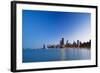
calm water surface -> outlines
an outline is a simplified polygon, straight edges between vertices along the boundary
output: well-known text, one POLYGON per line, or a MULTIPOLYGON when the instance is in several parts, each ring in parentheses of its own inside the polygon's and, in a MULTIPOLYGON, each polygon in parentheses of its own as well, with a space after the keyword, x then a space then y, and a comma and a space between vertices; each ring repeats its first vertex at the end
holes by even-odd
POLYGON ((91 50, 86 48, 62 48, 64 49, 56 48, 50 48, 48 49, 23 49, 23 56, 22 54, 23 58, 23 62, 43 62, 52 61, 56 61, 71 60, 84 60, 91 59, 91 50))

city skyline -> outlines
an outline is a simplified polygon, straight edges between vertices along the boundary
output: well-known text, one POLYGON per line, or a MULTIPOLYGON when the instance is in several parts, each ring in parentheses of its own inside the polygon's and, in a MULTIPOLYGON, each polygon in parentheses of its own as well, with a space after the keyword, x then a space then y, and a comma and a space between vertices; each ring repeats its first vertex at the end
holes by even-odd
POLYGON ((44 49, 49 48, 91 48, 91 40, 90 40, 83 42, 79 41, 81 40, 73 41, 73 43, 70 43, 69 40, 66 40, 65 42, 64 38, 61 38, 60 42, 59 40, 59 44, 51 44, 45 45, 44 43, 42 48, 44 49))
POLYGON ((86 13, 70 12, 62 12, 50 11, 46 11, 30 10, 23 10, 22 21, 23 26, 22 29, 22 44, 23 48, 40 48, 44 43, 49 44, 56 44, 60 41, 58 40, 63 37, 65 40, 69 40, 69 42, 73 42, 74 41, 79 40, 83 42, 90 40, 91 38, 90 39, 91 33, 91 25, 90 21, 91 15, 90 13, 86 13))

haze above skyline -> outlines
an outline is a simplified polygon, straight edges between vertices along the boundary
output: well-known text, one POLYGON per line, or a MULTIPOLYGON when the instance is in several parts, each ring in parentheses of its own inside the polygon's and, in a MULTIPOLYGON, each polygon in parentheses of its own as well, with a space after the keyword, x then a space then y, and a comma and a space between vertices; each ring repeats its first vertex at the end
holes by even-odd
POLYGON ((68 39, 70 43, 71 42, 79 40, 83 42, 85 41, 89 41, 91 38, 90 39, 91 33, 91 15, 90 13, 86 13, 70 12, 61 12, 49 11, 45 11, 29 10, 23 10, 22 15, 22 44, 23 48, 40 48, 44 45, 43 44, 47 45, 50 44, 59 44, 60 39, 63 37, 67 42, 68 39))

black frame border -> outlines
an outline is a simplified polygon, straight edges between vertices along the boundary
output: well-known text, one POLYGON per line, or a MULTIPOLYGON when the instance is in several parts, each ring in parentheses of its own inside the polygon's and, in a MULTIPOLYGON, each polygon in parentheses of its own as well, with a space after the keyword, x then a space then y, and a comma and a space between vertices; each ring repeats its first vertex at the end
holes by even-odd
POLYGON ((87 68, 94 67, 98 67, 98 7, 96 6, 85 5, 81 5, 67 4, 53 3, 38 2, 34 2, 22 1, 11 1, 11 72, 20 72, 33 71, 37 71, 50 70, 65 69, 81 68, 87 68), (31 4, 42 5, 57 6, 63 6, 67 7, 65 6, 70 7, 74 7, 89 8, 95 8, 96 10, 96 24, 95 22, 96 26, 96 31, 95 29, 96 33, 96 36, 95 34, 96 40, 94 41, 96 41, 95 45, 96 43, 96 56, 95 65, 91 65, 79 66, 65 67, 60 67, 46 68, 32 69, 27 69, 17 70, 16 67, 17 62, 16 61, 16 5, 18 4, 31 4))

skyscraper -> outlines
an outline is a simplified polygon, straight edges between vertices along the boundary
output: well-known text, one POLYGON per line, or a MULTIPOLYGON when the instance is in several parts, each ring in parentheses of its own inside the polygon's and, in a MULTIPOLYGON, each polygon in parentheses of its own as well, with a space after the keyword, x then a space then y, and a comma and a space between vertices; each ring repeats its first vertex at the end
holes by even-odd
POLYGON ((64 45, 64 38, 62 38, 62 45, 64 45))
POLYGON ((63 37, 60 41, 60 47, 64 47, 64 39, 63 37))
POLYGON ((68 47, 68 43, 69 44, 67 39, 66 43, 66 47, 68 47))
POLYGON ((43 45, 43 49, 45 49, 46 48, 44 43, 43 45))
POLYGON ((77 41, 77 47, 81 46, 80 45, 80 41, 78 39, 77 41))

